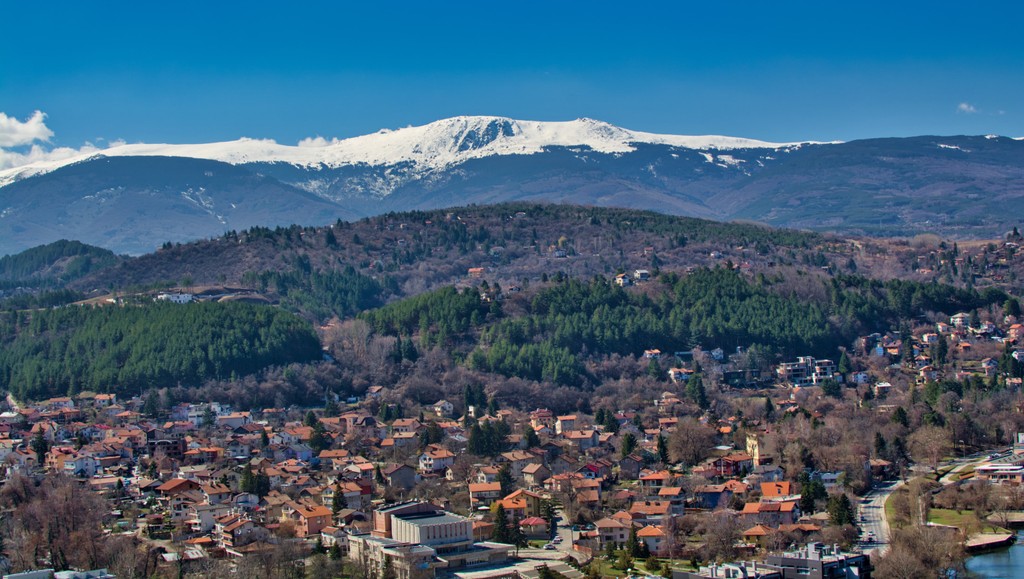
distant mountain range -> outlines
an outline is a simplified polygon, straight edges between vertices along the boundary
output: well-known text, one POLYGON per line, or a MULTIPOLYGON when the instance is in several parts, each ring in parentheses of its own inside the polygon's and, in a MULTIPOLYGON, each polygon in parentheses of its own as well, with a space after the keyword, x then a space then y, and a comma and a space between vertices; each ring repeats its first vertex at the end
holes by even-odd
POLYGON ((494 117, 460 117, 338 141, 315 139, 291 146, 253 139, 198 145, 124 145, 58 162, 38 163, 0 172, 0 255, 63 239, 75 239, 122 253, 143 254, 168 241, 181 242, 254 226, 313 225, 396 211, 523 200, 629 207, 722 220, 752 220, 776 226, 886 236, 931 232, 954 237, 994 237, 1016 226, 1024 208, 1024 141, 995 136, 883 138, 842 143, 773 143, 728 137, 659 135, 631 131, 586 118, 567 122, 533 122, 494 117))

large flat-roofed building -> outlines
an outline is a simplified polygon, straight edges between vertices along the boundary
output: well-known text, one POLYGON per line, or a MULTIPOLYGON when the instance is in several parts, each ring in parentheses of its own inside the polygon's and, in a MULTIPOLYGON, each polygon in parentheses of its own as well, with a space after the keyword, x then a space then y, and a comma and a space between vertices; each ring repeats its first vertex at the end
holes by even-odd
POLYGON ((699 567, 697 571, 692 572, 684 571, 673 571, 673 579, 783 579, 782 572, 766 566, 762 563, 744 561, 744 562, 713 564, 699 567))
POLYGON ((374 525, 371 534, 353 535, 349 537, 350 558, 368 570, 379 575, 388 559, 398 579, 424 579, 434 577, 437 569, 449 570, 478 565, 500 565, 508 560, 512 545, 487 542, 474 542, 472 520, 446 511, 430 503, 413 501, 385 506, 374 512, 374 525))
POLYGON ((404 542, 421 544, 433 547, 439 551, 465 547, 473 543, 472 521, 464 517, 442 511, 437 511, 429 513, 419 513, 393 517, 391 534, 393 539, 404 542))
POLYGON ((837 547, 815 542, 808 544, 803 548, 774 555, 768 555, 765 559, 766 565, 782 572, 783 579, 824 579, 854 577, 861 579, 870 579, 871 573, 870 556, 863 554, 844 552, 837 547))
POLYGON ((991 463, 977 466, 974 473, 977 480, 985 481, 991 484, 1001 484, 1018 486, 1024 483, 1024 466, 1017 464, 1005 464, 991 463))
POLYGON ((383 575, 386 561, 390 561, 390 565, 396 579, 432 579, 435 575, 435 568, 444 565, 436 556, 435 550, 427 546, 405 543, 390 539, 364 535, 352 535, 348 538, 349 546, 349 558, 364 569, 368 576, 379 577, 383 575))

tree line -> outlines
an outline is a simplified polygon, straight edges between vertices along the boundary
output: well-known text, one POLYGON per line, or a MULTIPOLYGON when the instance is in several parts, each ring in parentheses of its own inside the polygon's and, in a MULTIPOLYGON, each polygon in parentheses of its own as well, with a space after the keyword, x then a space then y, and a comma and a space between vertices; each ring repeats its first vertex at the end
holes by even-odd
POLYGON ((467 359, 471 367, 505 375, 579 386, 585 378, 582 360, 586 355, 637 354, 654 347, 668 352, 688 350, 695 345, 727 347, 761 345, 773 352, 788 354, 833 352, 842 342, 830 326, 825 309, 820 305, 778 295, 752 284, 735 271, 725 268, 699 269, 684 277, 669 275, 662 278, 666 286, 655 298, 643 293, 629 292, 601 278, 586 281, 567 279, 538 293, 531 302, 527 316, 502 321, 483 329, 479 347, 467 359))
POLYGON ((928 312, 970 310, 1006 300, 1005 292, 988 289, 982 292, 937 284, 894 280, 883 282, 855 276, 842 276, 821 282, 808 278, 808 282, 826 285, 817 297, 802 297, 789 290, 793 280, 750 278, 732 267, 699 268, 686 275, 667 273, 660 275, 656 286, 647 291, 628 291, 599 276, 587 281, 560 275, 526 301, 524 315, 505 316, 497 302, 487 303, 480 299, 480 289, 458 290, 447 288, 395 303, 361 316, 380 334, 410 336, 418 332, 423 346, 467 344, 466 366, 476 370, 575 387, 587 384, 586 359, 607 354, 635 355, 655 347, 667 352, 719 347, 729 351, 739 347, 755 350, 765 359, 809 355, 828 358, 865 331, 883 330, 928 312))
POLYGON ((0 283, 39 286, 51 286, 81 277, 91 272, 115 264, 118 259, 114 253, 108 250, 84 244, 78 241, 59 240, 55 242, 26 250, 17 254, 0 257, 0 283), (48 271, 59 263, 58 273, 48 271))
POLYGON ((312 361, 322 357, 319 340, 307 322, 278 308, 240 303, 200 303, 185 305, 158 303, 144 303, 122 307, 71 307, 2 316, 0 332, 0 385, 22 400, 36 399, 88 390, 133 395, 147 389, 180 385, 198 385, 209 379, 226 379, 247 375, 269 366, 312 361))
POLYGON ((295 258, 294 269, 287 271, 265 271, 258 273, 252 272, 243 276, 243 282, 252 285, 262 292, 273 291, 279 296, 281 306, 318 322, 334 317, 350 317, 366 309, 378 307, 383 304, 384 297, 395 289, 373 278, 360 274, 350 265, 338 270, 313 270, 308 256, 302 255, 295 258))
POLYGON ((486 322, 501 316, 501 310, 498 302, 487 303, 481 299, 479 290, 475 288, 460 290, 453 287, 445 287, 440 289, 415 296, 360 315, 377 333, 400 336, 411 336, 417 333, 424 348, 450 345, 453 341, 465 338, 470 330, 481 326, 486 322))

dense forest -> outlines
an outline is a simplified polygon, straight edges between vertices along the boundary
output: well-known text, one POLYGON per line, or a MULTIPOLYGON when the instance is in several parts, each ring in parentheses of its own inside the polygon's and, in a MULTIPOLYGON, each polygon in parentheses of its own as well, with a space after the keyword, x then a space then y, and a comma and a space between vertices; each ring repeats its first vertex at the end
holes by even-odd
POLYGON ((0 318, 0 385, 22 400, 35 399, 87 390, 133 395, 147 388, 199 384, 208 379, 222 379, 243 376, 269 366, 317 360, 322 356, 319 341, 309 324, 300 318, 278 308, 238 303, 199 303, 184 306, 164 303, 150 303, 121 307, 69 307, 29 313, 7 314, 0 318))
POLYGON ((394 303, 379 309, 365 312, 362 316, 378 333, 399 336, 410 336, 418 332, 422 347, 427 348, 435 346, 451 346, 456 339, 465 339, 470 329, 480 327, 489 314, 493 317, 500 314, 500 306, 495 300, 489 303, 481 299, 481 292, 472 287, 461 291, 453 287, 447 287, 394 303))
POLYGON ((837 252, 848 252, 848 243, 815 233, 774 229, 750 223, 728 223, 664 215, 647 211, 531 203, 508 203, 490 206, 459 207, 442 210, 392 213, 353 222, 340 221, 325 227, 256 227, 242 231, 228 231, 223 237, 186 244, 169 244, 153 253, 128 260, 75 283, 75 289, 153 287, 157 284, 175 284, 188 277, 195 285, 238 284, 269 272, 287 272, 307 266, 313 271, 336 271, 349 267, 384 284, 390 284, 397 296, 411 296, 464 279, 468 268, 484 267, 498 274, 490 277, 508 285, 562 270, 571 275, 588 277, 630 267, 678 267, 684 263, 706 265, 725 258, 711 258, 711 252, 720 252, 735 260, 829 263, 837 260, 837 252))
POLYGON ((801 283, 823 285, 820 298, 796 295, 790 279, 759 276, 751 279, 731 267, 699 268, 688 274, 664 273, 656 281, 634 289, 623 289, 598 276, 588 281, 561 276, 536 291, 507 299, 521 315, 507 315, 501 303, 480 298, 494 293, 494 288, 485 286, 460 292, 449 288, 417 296, 362 315, 376 331, 387 335, 410 336, 418 333, 422 347, 443 346, 468 353, 466 363, 471 369, 568 386, 580 386, 587 382, 585 363, 588 358, 613 354, 632 356, 654 348, 667 352, 686 351, 696 346, 734 351, 737 347, 757 353, 756 359, 768 362, 801 355, 837 357, 839 347, 849 344, 860 334, 887 328, 929 312, 957 312, 1004 302, 1007 296, 999 290, 974 291, 936 284, 895 280, 880 282, 854 276, 843 276, 824 282, 808 278, 801 283))
POLYGON ((61 240, 49 244, 29 249, 17 254, 0 257, 0 287, 32 286, 47 287, 56 286, 82 277, 90 273, 104 269, 118 262, 118 257, 111 251, 74 241, 61 240))
MULTIPOLYGON (((1002 266, 1014 257, 995 246, 973 248, 971 254, 933 239, 918 245, 841 240, 821 234, 669 216, 643 211, 512 202, 500 205, 398 213, 322 227, 255 228, 189 244, 169 244, 153 254, 127 259, 73 242, 59 242, 0 260, 0 284, 28 276, 52 284, 0 293, 4 324, 3 380, 21 395, 40 396, 82 389, 126 389, 232 380, 270 365, 316 358, 316 354, 290 356, 253 343, 244 331, 218 341, 198 325, 182 335, 193 339, 168 364, 146 353, 156 327, 149 318, 85 349, 87 364, 66 351, 72 335, 109 330, 91 326, 100 313, 33 312, 94 296, 97 288, 115 288, 120 292, 239 284, 316 326, 336 329, 339 322, 359 317, 379 340, 363 357, 394 349, 393 359, 408 361, 429 353, 470 371, 571 388, 592 387, 605 380, 593 364, 609 357, 634 358, 650 347, 669 353, 697 348, 747 351, 746 363, 761 367, 798 354, 831 357, 858 336, 892 329, 936 312, 968 311, 1006 300, 996 284, 976 290, 973 285, 1012 278, 1002 266), (653 270, 655 280, 625 290, 610 283, 613 274, 636 268, 653 270), (468 278, 470 269, 479 272, 487 281, 468 278), (936 283, 937 278, 960 283, 961 287, 936 283), (33 335, 30 325, 38 323, 46 327, 33 335), (60 281, 85 274, 67 285, 60 281)), ((339 389, 392 380, 377 363, 342 369, 339 389)), ((306 327, 298 344, 307 344, 314 331, 306 327)), ((346 336, 347 343, 361 343, 361 336, 346 336)))
POLYGON ((357 273, 350 265, 339 270, 313 271, 307 256, 301 256, 296 259, 296 268, 289 271, 266 271, 259 273, 248 273, 242 280, 262 292, 272 291, 279 299, 281 306, 317 322, 322 322, 332 317, 351 317, 364 310, 381 306, 386 296, 394 292, 394 286, 357 273))

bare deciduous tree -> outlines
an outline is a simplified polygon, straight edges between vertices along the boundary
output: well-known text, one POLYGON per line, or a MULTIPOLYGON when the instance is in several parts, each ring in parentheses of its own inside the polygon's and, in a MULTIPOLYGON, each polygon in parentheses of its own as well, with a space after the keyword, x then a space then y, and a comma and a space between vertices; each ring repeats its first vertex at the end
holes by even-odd
POLYGON ((708 455, 715 441, 715 433, 713 429, 690 418, 684 418, 679 421, 668 440, 669 457, 675 462, 681 462, 688 466, 695 465, 708 455))

